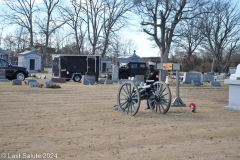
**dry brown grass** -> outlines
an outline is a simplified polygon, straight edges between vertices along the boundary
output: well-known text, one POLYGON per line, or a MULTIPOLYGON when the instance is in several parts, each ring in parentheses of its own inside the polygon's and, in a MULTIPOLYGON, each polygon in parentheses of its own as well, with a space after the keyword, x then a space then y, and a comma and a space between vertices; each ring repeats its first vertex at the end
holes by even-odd
MULTIPOLYGON (((127 159, 157 159, 204 159, 208 160, 231 159, 240 159, 240 129, 239 116, 240 112, 230 111, 222 108, 228 104, 228 87, 226 86, 220 88, 208 87, 208 85, 199 87, 181 86, 180 96, 184 103, 188 104, 194 101, 197 105, 196 113, 192 113, 188 107, 171 107, 167 114, 163 115, 157 115, 148 110, 144 110, 146 102, 142 100, 139 112, 134 117, 122 115, 120 111, 111 110, 116 103, 118 84, 110 85, 102 85, 85 86, 78 83, 70 82, 61 85, 62 88, 58 89, 41 88, 37 89, 30 88, 26 85, 18 86, 12 86, 10 82, 2 82, 0 85, 0 107, 1 111, 0 122, 0 153, 6 153, 10 156, 20 154, 22 160, 24 153, 30 154, 57 153, 58 159, 87 159, 127 159)), ((171 85, 172 99, 175 99, 175 86, 171 85)), ((47 81, 45 80, 38 80, 41 82, 47 81)))

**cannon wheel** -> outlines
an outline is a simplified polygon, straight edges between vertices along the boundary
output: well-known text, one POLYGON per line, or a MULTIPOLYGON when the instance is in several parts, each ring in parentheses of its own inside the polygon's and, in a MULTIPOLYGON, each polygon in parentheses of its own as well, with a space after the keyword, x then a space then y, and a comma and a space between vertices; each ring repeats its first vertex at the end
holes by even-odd
POLYGON ((148 98, 148 103, 152 112, 160 114, 164 114, 169 110, 171 103, 171 92, 168 85, 165 83, 161 81, 158 81, 153 84, 155 89, 155 91, 154 95, 150 96, 149 100, 148 98))
POLYGON ((140 105, 140 94, 138 88, 133 82, 129 81, 125 82, 124 82, 120 87, 118 91, 118 107, 121 112, 126 115, 130 115, 133 116, 138 112, 140 105))

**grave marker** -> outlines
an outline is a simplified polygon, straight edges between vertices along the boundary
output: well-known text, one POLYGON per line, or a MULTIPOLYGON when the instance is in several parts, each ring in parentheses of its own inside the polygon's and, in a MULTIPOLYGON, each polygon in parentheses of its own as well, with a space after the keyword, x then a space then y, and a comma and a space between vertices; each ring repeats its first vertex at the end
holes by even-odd
POLYGON ((39 88, 40 86, 38 82, 29 82, 30 89, 31 88, 39 88))
POLYGON ((91 75, 83 75, 82 78, 82 84, 85 85, 94 85, 95 83, 95 76, 91 75))
POLYGON ((210 84, 210 86, 219 87, 221 87, 221 83, 217 81, 211 81, 210 84))
POLYGON ((206 74, 202 74, 201 77, 201 82, 207 82, 214 81, 214 75, 212 73, 208 73, 206 74))
POLYGON ((199 83, 201 82, 195 79, 194 78, 191 82, 191 85, 196 86, 200 86, 201 84, 199 83))
POLYGON ((15 80, 12 80, 12 85, 22 85, 22 80, 17 79, 13 79, 15 80))
POLYGON ((201 79, 201 73, 199 72, 186 72, 184 73, 183 84, 191 84, 192 80, 196 80, 200 81, 201 79))
POLYGON ((106 79, 104 83, 105 84, 113 84, 113 81, 109 79, 106 79))
POLYGON ((53 84, 55 83, 51 81, 47 81, 46 83, 45 81, 45 87, 49 87, 48 86, 53 84))
POLYGON ((34 79, 30 79, 31 80, 28 80, 27 84, 30 85, 28 84, 32 82, 36 82, 38 81, 34 79))
POLYGON ((240 64, 238 64, 236 71, 236 73, 231 75, 230 78, 231 79, 225 79, 224 82, 225 84, 229 84, 229 97, 228 106, 224 107, 226 109, 240 111, 240 100, 239 96, 240 86, 240 64))
POLYGON ((104 84, 107 78, 99 78, 99 82, 100 84, 104 84))
POLYGON ((119 66, 118 65, 114 65, 113 67, 112 74, 112 81, 114 82, 118 82, 119 78, 119 66))

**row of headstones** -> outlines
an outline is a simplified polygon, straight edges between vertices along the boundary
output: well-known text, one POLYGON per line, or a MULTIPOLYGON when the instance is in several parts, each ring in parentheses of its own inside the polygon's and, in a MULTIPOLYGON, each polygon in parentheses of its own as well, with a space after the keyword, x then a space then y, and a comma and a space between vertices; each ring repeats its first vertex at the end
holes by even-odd
MULTIPOLYGON (((190 84, 194 86, 199 86, 203 83, 200 82, 209 82, 210 84, 210 86, 214 86, 221 87, 221 83, 217 81, 214 81, 214 75, 210 74, 202 74, 198 72, 185 72, 184 74, 183 83, 186 84, 190 84)), ((84 75, 82 78, 82 84, 85 85, 92 85, 96 84, 95 80, 95 76, 88 75, 84 75)), ((144 75, 137 75, 133 78, 132 76, 130 80, 132 80, 135 84, 139 85, 144 82, 144 75)), ((102 78, 104 79, 99 79, 99 82, 102 84, 112 84, 116 81, 102 78)), ((129 81, 129 79, 122 79, 117 82, 120 84, 121 84, 126 81, 129 81)))
MULTIPOLYGON (((83 75, 82 78, 82 84, 85 85, 95 85, 96 84, 95 80, 95 76, 89 75, 83 75)), ((112 80, 105 78, 100 78, 99 81, 100 84, 113 84, 113 80, 112 80)))
MULTIPOLYGON (((122 79, 118 81, 111 80, 106 78, 100 78, 99 81, 100 84, 110 84, 117 83, 121 84, 126 81, 132 80, 135 84, 139 85, 144 82, 144 75, 136 75, 135 77, 131 77, 131 79, 122 79)), ((89 75, 83 75, 82 78, 82 84, 85 85, 92 85, 96 84, 95 80, 95 76, 89 75)))
POLYGON ((217 81, 214 81, 214 75, 212 74, 203 74, 199 72, 185 72, 184 75, 183 80, 183 84, 190 84, 194 86, 199 86, 203 83, 200 82, 209 82, 210 84, 210 86, 221 87, 221 83, 217 81))
MULTIPOLYGON (((32 88, 40 88, 40 84, 41 83, 37 82, 37 80, 31 79, 27 81, 27 85, 31 86, 29 87, 32 88)), ((17 79, 15 79, 12 81, 12 85, 22 85, 22 81, 17 79)), ((51 81, 47 81, 46 83, 45 81, 45 86, 46 88, 49 84, 50 85, 55 83, 51 81)))

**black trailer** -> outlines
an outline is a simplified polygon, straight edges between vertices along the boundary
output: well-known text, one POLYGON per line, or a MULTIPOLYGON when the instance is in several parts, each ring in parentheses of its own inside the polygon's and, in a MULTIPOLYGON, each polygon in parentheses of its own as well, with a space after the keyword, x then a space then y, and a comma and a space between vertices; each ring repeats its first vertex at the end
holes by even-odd
POLYGON ((101 56, 97 55, 53 55, 52 72, 53 77, 56 78, 66 78, 66 81, 72 80, 76 82, 80 81, 82 77, 82 75, 95 75, 97 82, 97 79, 101 73, 101 56))

